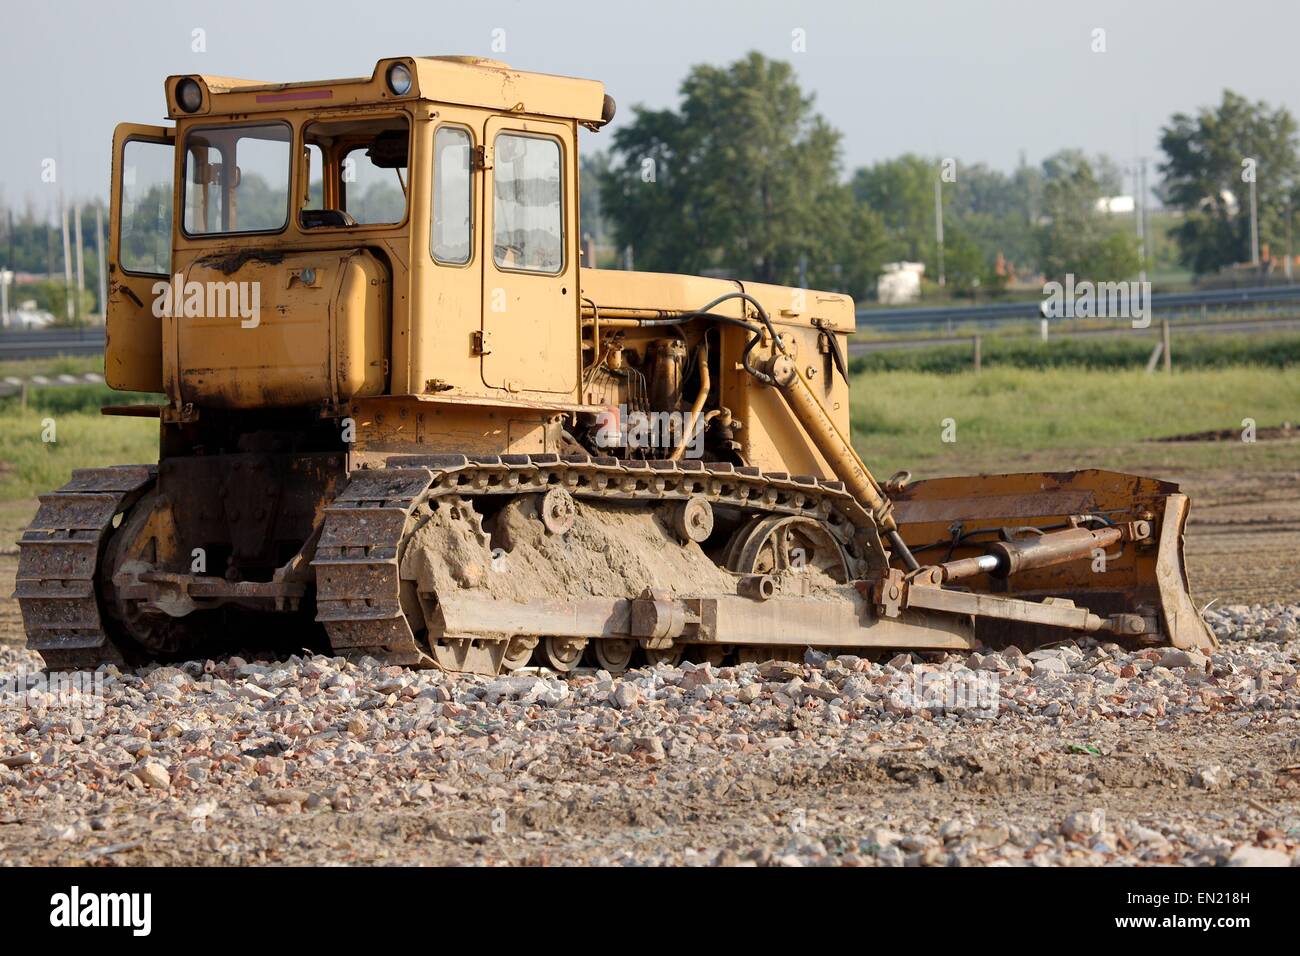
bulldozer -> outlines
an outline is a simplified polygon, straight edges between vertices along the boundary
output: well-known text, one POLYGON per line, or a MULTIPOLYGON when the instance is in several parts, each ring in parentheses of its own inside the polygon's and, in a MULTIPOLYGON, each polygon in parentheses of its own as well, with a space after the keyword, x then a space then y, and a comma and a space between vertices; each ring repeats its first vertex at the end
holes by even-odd
POLYGON ((1189 593, 1182 552, 1189 500, 1170 482, 1101 470, 877 481, 850 442, 848 349, 856 309, 849 295, 727 279, 600 269, 584 259, 579 217, 578 138, 611 122, 615 103, 598 81, 524 72, 482 57, 385 57, 367 77, 286 84, 187 74, 165 79, 168 126, 118 125, 113 141, 105 377, 114 390, 162 395, 163 402, 106 406, 104 414, 158 419, 158 464, 81 469, 41 502, 21 541, 16 587, 28 642, 54 670, 196 658, 259 643, 487 675, 535 665, 563 673, 585 664, 616 672, 646 663, 761 661, 816 650, 864 655, 1059 641, 1086 634, 1131 645, 1214 646, 1189 593))

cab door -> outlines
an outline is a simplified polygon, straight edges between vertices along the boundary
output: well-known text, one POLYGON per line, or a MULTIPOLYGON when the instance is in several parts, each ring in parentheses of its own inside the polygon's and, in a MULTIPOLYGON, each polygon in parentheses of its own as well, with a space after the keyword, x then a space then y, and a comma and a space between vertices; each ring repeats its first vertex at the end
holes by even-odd
POLYGON ((494 116, 485 124, 483 164, 485 168, 482 332, 477 347, 482 357, 482 379, 487 386, 517 392, 576 393, 580 360, 577 244, 575 235, 576 171, 573 128, 565 124, 494 116))
POLYGON ((171 267, 175 156, 175 131, 170 128, 122 123, 114 129, 106 315, 105 381, 114 389, 134 391, 163 392, 161 310, 155 310, 155 284, 168 281, 171 267))

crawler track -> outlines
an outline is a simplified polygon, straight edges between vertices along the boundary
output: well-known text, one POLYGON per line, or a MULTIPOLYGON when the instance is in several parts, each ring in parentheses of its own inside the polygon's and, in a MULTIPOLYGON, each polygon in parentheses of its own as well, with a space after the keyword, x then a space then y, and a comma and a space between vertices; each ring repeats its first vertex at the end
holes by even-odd
POLYGON ((368 654, 405 665, 429 661, 402 609, 399 567, 401 543, 418 506, 442 497, 512 496, 541 493, 558 486, 577 498, 654 504, 700 496, 714 505, 729 505, 760 513, 806 516, 820 521, 843 546, 857 576, 887 564, 873 517, 837 482, 715 463, 662 461, 640 462, 578 455, 498 456, 475 458, 449 455, 393 458, 389 468, 356 472, 327 512, 312 568, 316 570, 318 620, 324 624, 333 650, 342 655, 368 654))
POLYGON ((19 541, 19 561, 14 591, 20 605, 29 647, 40 652, 52 670, 71 670, 122 660, 122 654, 107 635, 98 597, 97 577, 106 539, 115 519, 156 478, 156 469, 148 465, 75 470, 71 480, 56 492, 40 496, 40 508, 19 541))
MULTIPOLYGON (((345 656, 370 655, 396 664, 421 665, 433 663, 404 614, 399 564, 402 546, 420 507, 445 497, 519 496, 561 488, 577 499, 659 504, 699 497, 716 506, 732 506, 754 515, 794 515, 818 520, 842 546, 855 578, 888 564, 873 517, 837 482, 716 463, 659 461, 641 462, 578 455, 490 456, 439 455, 391 457, 386 467, 358 469, 335 500, 329 503, 311 564, 315 573, 317 620, 323 625, 333 652, 345 656)), ((65 487, 44 497, 30 527, 22 534, 15 594, 21 607, 29 647, 40 652, 52 669, 88 668, 125 658, 105 614, 101 560, 116 521, 154 481, 157 469, 145 465, 79 470, 65 487)))

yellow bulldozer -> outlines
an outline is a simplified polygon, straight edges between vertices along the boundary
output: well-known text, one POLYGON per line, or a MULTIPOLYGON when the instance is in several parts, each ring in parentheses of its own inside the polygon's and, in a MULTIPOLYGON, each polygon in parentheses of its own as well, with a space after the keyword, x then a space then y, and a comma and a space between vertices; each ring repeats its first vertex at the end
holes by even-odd
POLYGON ((614 672, 644 662, 755 660, 821 650, 864 654, 1048 641, 1089 633, 1129 644, 1214 645, 1189 596, 1181 551, 1188 501, 1171 483, 1101 470, 877 482, 851 445, 846 353, 856 314, 848 295, 719 279, 599 269, 581 259, 577 136, 610 123, 615 106, 600 82, 517 71, 499 62, 466 56, 383 58, 367 78, 280 84, 190 74, 164 81, 170 126, 119 125, 114 136, 105 377, 114 389, 165 395, 164 404, 109 406, 105 414, 159 419, 159 463, 80 470, 41 505, 21 540, 16 589, 29 644, 55 669, 207 656, 235 646, 284 645, 455 671, 498 673, 534 663, 565 673, 585 661, 614 672))

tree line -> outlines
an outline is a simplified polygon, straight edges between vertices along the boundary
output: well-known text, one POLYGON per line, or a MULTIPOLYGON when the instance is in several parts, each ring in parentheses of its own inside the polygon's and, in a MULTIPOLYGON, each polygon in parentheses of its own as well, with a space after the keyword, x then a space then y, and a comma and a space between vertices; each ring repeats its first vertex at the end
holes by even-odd
MULTIPOLYGON (((1131 216, 1103 212, 1097 201, 1133 190, 1125 169, 1108 157, 1069 148, 1009 172, 952 158, 908 154, 845 172, 841 134, 815 110, 814 97, 801 88, 789 64, 752 53, 728 66, 696 65, 682 82, 677 109, 632 108, 632 120, 615 130, 609 150, 583 155, 581 228, 611 249, 617 263, 643 270, 721 275, 869 295, 886 261, 921 261, 930 277, 937 275, 940 251, 935 231, 936 183, 943 220, 942 262, 948 287, 958 294, 1000 290, 1012 275, 1113 281, 1132 277, 1151 264, 1150 247, 1144 261, 1131 216)), ((1225 90, 1219 104, 1173 115, 1160 131, 1155 193, 1175 221, 1167 229, 1179 263, 1198 277, 1250 260, 1258 250, 1264 269, 1280 254, 1290 255, 1295 214, 1300 204, 1300 158, 1296 120, 1289 111, 1225 90), (1257 226, 1252 236, 1250 206, 1253 192, 1257 226)), ((61 317, 67 313, 61 226, 27 206, 20 214, 0 203, 0 268, 50 277, 12 292, 61 317)), ((81 316, 101 310, 95 241, 95 204, 81 204, 85 293, 81 316)))
MULTIPOLYGON (((61 226, 57 221, 57 208, 52 216, 39 216, 30 202, 20 213, 0 202, 0 269, 44 277, 33 282, 10 286, 8 305, 13 310, 24 300, 34 300, 37 309, 52 312, 58 325, 65 323, 68 312, 68 290, 64 281, 64 253, 61 226)), ((96 238, 96 203, 80 203, 82 259, 85 289, 80 307, 73 312, 83 318, 102 311, 96 238)), ((70 252, 68 257, 74 285, 76 281, 76 238, 71 225, 74 220, 74 207, 68 207, 70 252)), ((105 207, 102 212, 105 250, 107 250, 108 213, 105 207)))
MULTIPOLYGON (((681 85, 677 109, 633 108, 632 120, 614 131, 609 151, 586 155, 582 171, 583 229, 623 253, 618 262, 643 270, 711 274, 868 294, 885 261, 924 261, 928 277, 936 274, 941 250, 936 234, 936 182, 943 223, 942 262, 948 285, 957 293, 1000 289, 1012 274, 1111 281, 1133 277, 1146 266, 1132 216, 1109 213, 1098 200, 1128 192, 1125 170, 1109 158, 1070 148, 1006 174, 983 164, 909 154, 844 173, 841 134, 815 111, 813 96, 801 88, 790 65, 755 52, 725 67, 702 65, 693 68, 681 85)), ((1277 253, 1289 250, 1291 216, 1300 194, 1296 123, 1290 112, 1225 91, 1221 103, 1192 114, 1176 113, 1161 130, 1156 195, 1178 218, 1170 233, 1179 263, 1198 276, 1251 259, 1248 189, 1254 176, 1260 245, 1277 253)))

